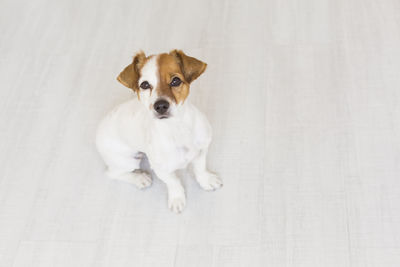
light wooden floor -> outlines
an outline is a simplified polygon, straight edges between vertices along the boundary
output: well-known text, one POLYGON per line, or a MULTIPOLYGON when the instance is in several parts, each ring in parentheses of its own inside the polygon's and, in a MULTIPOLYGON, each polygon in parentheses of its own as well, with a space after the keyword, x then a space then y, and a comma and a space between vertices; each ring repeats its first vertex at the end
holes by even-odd
POLYGON ((193 1, 133 0, 102 1, 0 0, 0 266, 157 266, 208 267, 299 266, 310 267, 341 266, 400 267, 400 2, 396 0, 345 0, 193 1), (209 157, 209 166, 223 177, 225 185, 221 191, 210 193, 202 191, 187 173, 182 172, 188 195, 187 208, 182 215, 175 215, 166 208, 166 188, 158 181, 143 193, 129 185, 109 180, 103 175, 104 167, 94 148, 94 133, 99 120, 113 106, 132 97, 132 93, 114 79, 138 49, 153 53, 168 51, 176 47, 208 63, 208 71, 193 85, 191 99, 209 118, 214 130, 214 137, 209 157))

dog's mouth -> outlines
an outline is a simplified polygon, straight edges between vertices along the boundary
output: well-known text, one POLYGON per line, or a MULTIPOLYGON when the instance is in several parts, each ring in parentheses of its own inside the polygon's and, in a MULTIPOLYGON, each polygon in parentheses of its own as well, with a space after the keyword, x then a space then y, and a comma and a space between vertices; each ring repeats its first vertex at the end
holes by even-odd
POLYGON ((154 116, 158 119, 167 119, 171 116, 169 114, 165 114, 159 115, 161 114, 157 114, 154 116))

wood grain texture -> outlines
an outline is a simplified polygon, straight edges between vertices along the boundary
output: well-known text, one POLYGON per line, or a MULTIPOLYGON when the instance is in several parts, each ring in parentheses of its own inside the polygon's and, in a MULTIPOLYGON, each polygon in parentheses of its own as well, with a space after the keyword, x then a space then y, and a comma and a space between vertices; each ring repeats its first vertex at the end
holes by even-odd
POLYGON ((396 0, 341 0, 179 1, 99 1, 1 0, 0 8, 0 266, 191 266, 304 266, 399 267, 400 261, 400 2, 396 0), (164 52, 177 48, 208 63, 208 70, 193 85, 190 98, 206 114, 215 130, 209 157, 210 168, 218 172, 226 182, 224 188, 216 193, 203 192, 188 173, 182 172, 188 197, 187 209, 180 217, 167 210, 165 187, 157 180, 150 189, 142 192, 129 185, 107 179, 103 174, 104 166, 94 147, 95 129, 101 117, 113 106, 132 97, 132 93, 116 81, 116 76, 130 61, 133 53, 141 49, 148 53, 164 52))

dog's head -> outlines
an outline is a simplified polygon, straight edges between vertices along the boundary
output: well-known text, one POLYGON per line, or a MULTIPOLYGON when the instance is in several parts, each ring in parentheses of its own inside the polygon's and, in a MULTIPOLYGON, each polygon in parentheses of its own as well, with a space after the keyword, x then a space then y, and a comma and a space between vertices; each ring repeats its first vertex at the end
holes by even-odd
POLYGON ((165 53, 157 55, 153 55, 146 57, 144 53, 140 52, 135 55, 132 63, 125 68, 120 74, 117 79, 125 86, 132 89, 136 92, 140 101, 153 113, 156 118, 161 119, 168 118, 174 115, 180 105, 183 104, 189 93, 190 84, 205 71, 207 64, 195 58, 185 55, 181 50, 174 50, 169 53, 165 53))

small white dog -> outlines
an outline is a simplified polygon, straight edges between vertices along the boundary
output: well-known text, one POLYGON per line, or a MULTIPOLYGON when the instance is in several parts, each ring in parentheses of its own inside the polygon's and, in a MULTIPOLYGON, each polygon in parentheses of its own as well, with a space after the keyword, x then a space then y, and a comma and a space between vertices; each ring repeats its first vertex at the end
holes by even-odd
POLYGON ((176 170, 185 168, 191 162, 196 179, 202 188, 206 190, 214 190, 222 187, 222 181, 214 174, 208 171, 206 167, 206 157, 211 138, 211 128, 205 116, 187 100, 190 84, 205 71, 207 64, 195 58, 185 55, 182 51, 174 50, 169 53, 147 56, 142 52, 135 55, 133 62, 124 69, 117 78, 119 82, 137 93, 137 98, 131 100, 118 106, 103 119, 99 127, 96 140, 97 148, 108 168, 107 174, 112 178, 132 183, 141 189, 149 186, 152 182, 151 175, 140 169, 140 163, 145 153, 152 168, 158 177, 166 184, 168 191, 168 205, 171 210, 177 213, 182 211, 186 202, 184 189, 176 175, 176 170))

